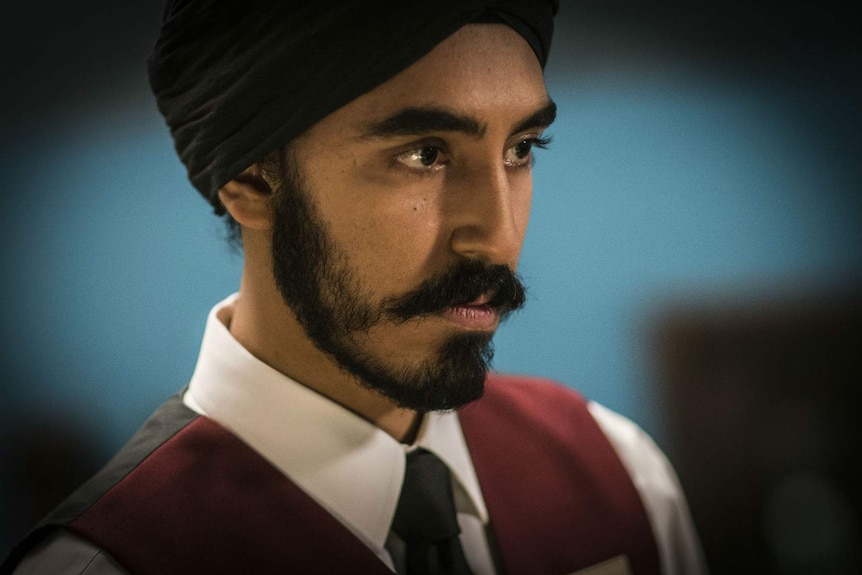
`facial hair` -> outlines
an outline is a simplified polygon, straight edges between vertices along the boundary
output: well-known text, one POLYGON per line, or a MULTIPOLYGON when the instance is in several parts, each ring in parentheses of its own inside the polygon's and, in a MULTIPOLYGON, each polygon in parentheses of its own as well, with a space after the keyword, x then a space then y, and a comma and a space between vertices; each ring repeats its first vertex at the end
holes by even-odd
POLYGON ((287 161, 281 161, 275 192, 272 256, 274 278, 283 298, 312 342, 364 386, 388 398, 401 408, 422 412, 456 409, 481 397, 484 391, 484 383, 493 356, 492 333, 464 333, 451 336, 425 360, 408 365, 396 365, 362 346, 362 337, 373 327, 385 322, 396 324, 431 315, 450 307, 467 304, 486 294, 492 294, 488 304, 497 310, 502 320, 511 312, 522 307, 525 301, 525 289, 516 274, 506 265, 488 265, 476 260, 461 259, 441 273, 426 280, 411 293, 376 303, 363 285, 344 252, 336 245, 311 200, 308 187, 296 166, 295 158, 286 153, 287 161))

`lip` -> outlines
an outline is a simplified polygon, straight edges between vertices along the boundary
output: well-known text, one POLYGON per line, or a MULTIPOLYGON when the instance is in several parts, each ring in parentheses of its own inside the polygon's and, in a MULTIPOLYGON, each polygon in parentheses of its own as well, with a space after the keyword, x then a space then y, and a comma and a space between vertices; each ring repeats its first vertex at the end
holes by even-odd
POLYGON ((488 295, 483 295, 472 302, 464 305, 449 307, 444 309, 441 315, 446 319, 466 329, 479 330, 489 330, 495 328, 498 322, 499 318, 497 311, 491 306, 486 303, 491 300, 488 295))

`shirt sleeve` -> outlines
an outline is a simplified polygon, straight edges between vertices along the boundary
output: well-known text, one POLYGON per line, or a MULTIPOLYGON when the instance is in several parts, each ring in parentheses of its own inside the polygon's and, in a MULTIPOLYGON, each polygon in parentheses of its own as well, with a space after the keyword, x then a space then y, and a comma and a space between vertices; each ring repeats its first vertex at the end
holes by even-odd
POLYGON ((88 541, 64 529, 58 529, 31 550, 13 571, 13 575, 130 575, 121 567, 106 553, 102 549, 88 541))
POLYGON ((667 458, 650 437, 636 424, 627 418, 592 401, 589 405, 590 412, 617 452, 632 479, 644 505, 657 542, 663 575, 706 575, 707 569, 700 541, 696 532, 684 494, 675 471, 667 458))

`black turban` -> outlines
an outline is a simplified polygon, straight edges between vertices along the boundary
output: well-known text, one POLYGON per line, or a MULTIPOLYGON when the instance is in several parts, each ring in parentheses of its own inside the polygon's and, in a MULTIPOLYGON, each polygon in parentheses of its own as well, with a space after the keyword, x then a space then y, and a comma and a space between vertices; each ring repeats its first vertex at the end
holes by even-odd
POLYGON ((160 110, 170 128, 179 157, 186 166, 192 184, 222 213, 217 190, 270 152, 285 145, 321 119, 404 70, 465 24, 476 22, 503 22, 519 32, 531 45, 543 67, 547 58, 559 0, 439 0, 430 3, 412 0, 169 0, 166 6, 161 31, 148 62, 149 80, 160 110))

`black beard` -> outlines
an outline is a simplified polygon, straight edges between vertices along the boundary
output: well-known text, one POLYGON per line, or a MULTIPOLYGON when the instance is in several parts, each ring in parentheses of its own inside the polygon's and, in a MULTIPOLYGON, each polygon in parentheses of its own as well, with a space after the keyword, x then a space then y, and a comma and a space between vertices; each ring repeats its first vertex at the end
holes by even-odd
POLYGON ((516 274, 504 265, 490 266, 474 260, 463 260, 440 275, 425 281, 413 293, 375 306, 363 293, 362 286, 343 254, 334 245, 308 196, 305 185, 295 166, 295 159, 288 154, 290 165, 280 170, 279 186, 275 193, 275 207, 272 243, 273 274, 283 298, 313 343, 337 362, 342 369, 357 377, 361 384, 383 395, 402 408, 420 412, 456 409, 481 397, 484 391, 484 383, 494 353, 490 333, 467 333, 454 336, 445 341, 435 356, 417 365, 404 367, 387 366, 384 357, 376 357, 362 349, 357 338, 381 321, 402 322, 436 313, 448 307, 466 304, 485 294, 492 294, 489 303, 504 317, 525 304, 525 290, 516 274))

